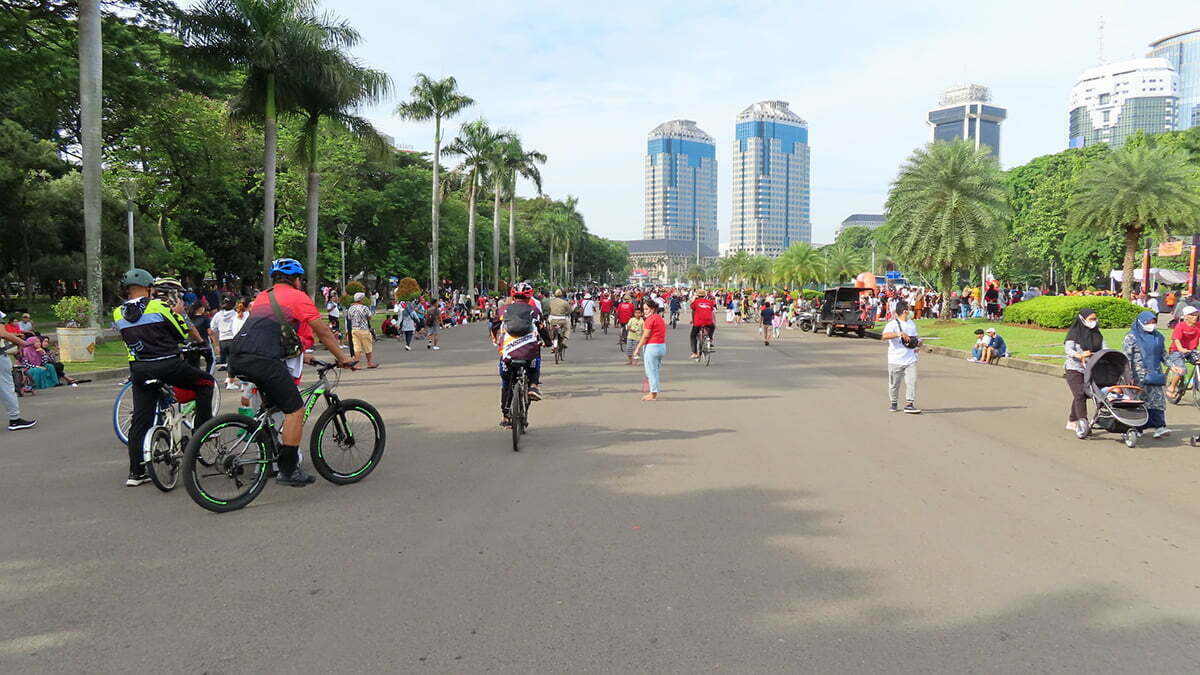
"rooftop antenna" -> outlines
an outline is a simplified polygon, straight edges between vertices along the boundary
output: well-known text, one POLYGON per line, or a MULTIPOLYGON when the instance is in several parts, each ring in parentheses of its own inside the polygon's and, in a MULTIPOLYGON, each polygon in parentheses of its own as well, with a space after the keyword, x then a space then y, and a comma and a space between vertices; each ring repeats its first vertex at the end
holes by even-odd
POLYGON ((1101 15, 1098 20, 1098 38, 1097 42, 1098 52, 1098 65, 1104 65, 1104 17, 1101 15))

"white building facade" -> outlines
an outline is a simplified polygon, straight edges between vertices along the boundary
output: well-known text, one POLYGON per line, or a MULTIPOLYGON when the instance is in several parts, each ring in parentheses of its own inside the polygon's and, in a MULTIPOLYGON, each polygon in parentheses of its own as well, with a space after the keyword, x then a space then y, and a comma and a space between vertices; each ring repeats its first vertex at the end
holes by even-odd
POLYGON ((777 256, 794 242, 811 243, 810 196, 810 152, 807 123, 789 109, 785 101, 761 101, 750 106, 737 115, 732 164, 732 212, 729 251, 743 250, 756 255, 777 256))
POLYGON ((1069 147, 1076 148, 1103 142, 1114 148, 1122 146, 1128 137, 1139 130, 1151 134, 1162 133, 1179 129, 1179 76, 1169 62, 1161 57, 1130 60, 1092 68, 1084 72, 1072 89, 1069 110, 1069 147))
POLYGON ((714 139, 690 120, 673 120, 660 125, 648 134, 646 155, 644 161, 645 189, 645 205, 643 238, 649 240, 698 241, 703 248, 716 251, 718 244, 717 205, 717 167, 714 139))

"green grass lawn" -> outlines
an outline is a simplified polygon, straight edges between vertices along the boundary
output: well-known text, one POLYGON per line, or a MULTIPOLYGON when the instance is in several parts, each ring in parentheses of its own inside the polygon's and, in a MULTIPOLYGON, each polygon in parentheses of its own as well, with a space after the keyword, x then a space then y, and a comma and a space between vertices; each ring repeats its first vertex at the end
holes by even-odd
MULTIPOLYGON (((969 351, 973 348, 976 338, 974 330, 994 325, 1007 344, 1010 356, 1031 360, 1051 362, 1065 358, 1063 347, 1066 330, 1045 329, 1006 325, 983 319, 956 320, 943 323, 933 319, 917 320, 919 334, 924 339, 928 339, 928 344, 969 351)), ((1107 346, 1119 350, 1128 328, 1102 329, 1107 346)), ((1166 340, 1170 341, 1170 331, 1161 330, 1166 340)), ((883 324, 879 323, 876 328, 882 329, 883 324)))

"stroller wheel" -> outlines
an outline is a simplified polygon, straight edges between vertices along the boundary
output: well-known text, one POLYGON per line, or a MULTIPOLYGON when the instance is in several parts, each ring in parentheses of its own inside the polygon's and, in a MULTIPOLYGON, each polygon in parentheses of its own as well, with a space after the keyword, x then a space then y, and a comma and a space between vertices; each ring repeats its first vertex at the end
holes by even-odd
POLYGON ((1124 433, 1124 441, 1127 447, 1132 448, 1136 447, 1138 441, 1139 435, 1136 430, 1130 429, 1124 433))
POLYGON ((1200 443, 1200 436, 1192 436, 1188 438, 1189 444, 1193 447, 1197 447, 1200 443))

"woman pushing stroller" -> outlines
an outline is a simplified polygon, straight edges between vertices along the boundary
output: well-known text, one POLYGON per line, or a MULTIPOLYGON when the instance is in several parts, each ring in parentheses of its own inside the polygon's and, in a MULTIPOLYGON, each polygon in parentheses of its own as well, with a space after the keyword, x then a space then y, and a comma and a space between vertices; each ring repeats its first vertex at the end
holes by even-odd
POLYGON ((1157 331, 1157 313, 1150 311, 1144 311, 1138 315, 1123 342, 1123 349, 1129 359, 1134 382, 1143 388, 1141 397, 1145 402, 1150 418, 1142 431, 1153 429, 1153 438, 1158 439, 1168 435, 1172 432, 1166 425, 1165 415, 1166 403, 1165 391, 1166 377, 1166 347, 1164 337, 1157 331))

